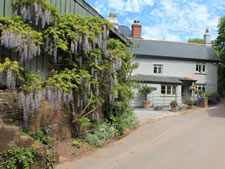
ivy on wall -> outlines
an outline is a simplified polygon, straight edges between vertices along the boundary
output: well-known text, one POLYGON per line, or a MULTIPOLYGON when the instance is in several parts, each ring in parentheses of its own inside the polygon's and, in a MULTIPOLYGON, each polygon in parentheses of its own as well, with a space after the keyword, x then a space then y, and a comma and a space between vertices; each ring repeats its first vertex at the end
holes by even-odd
POLYGON ((132 82, 130 78, 132 70, 138 66, 131 63, 134 57, 124 44, 121 41, 109 38, 109 32, 112 26, 108 21, 95 17, 86 17, 71 15, 60 16, 58 10, 49 4, 47 0, 13 0, 13 6, 15 11, 18 16, 14 17, 6 17, 0 18, 0 30, 1 46, 8 49, 13 53, 19 55, 20 59, 20 63, 16 62, 16 58, 11 57, 11 61, 7 59, 6 62, 0 65, 0 72, 7 71, 7 83, 9 88, 15 88, 16 76, 21 83, 19 95, 19 105, 24 113, 24 128, 28 127, 28 121, 29 115, 33 113, 40 107, 42 98, 42 91, 45 91, 45 99, 52 103, 56 108, 60 107, 62 103, 66 103, 70 105, 71 110, 75 125, 79 125, 83 121, 92 120, 88 117, 99 116, 99 109, 104 102, 113 102, 117 100, 127 102, 132 98, 132 89, 131 91, 132 82), (25 70, 22 63, 40 55, 44 55, 50 59, 50 69, 47 80, 43 81, 38 74, 31 73, 25 70), (9 63, 16 66, 3 66, 9 63))

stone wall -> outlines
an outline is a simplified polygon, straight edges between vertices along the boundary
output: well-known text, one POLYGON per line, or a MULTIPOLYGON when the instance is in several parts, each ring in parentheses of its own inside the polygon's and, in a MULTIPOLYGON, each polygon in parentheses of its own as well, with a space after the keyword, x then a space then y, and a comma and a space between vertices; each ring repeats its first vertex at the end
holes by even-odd
MULTIPOLYGON (((68 138, 71 138, 71 123, 70 116, 67 116, 67 111, 63 106, 58 110, 53 107, 49 102, 43 99, 42 98, 42 103, 40 108, 31 116, 29 120, 30 122, 30 129, 34 132, 47 128, 51 130, 49 130, 49 135, 53 137, 55 140, 59 140, 61 141, 68 138)), ((23 115, 22 111, 18 109, 18 95, 16 91, 8 90, 0 90, 0 119, 2 119, 5 124, 14 125, 12 126, 17 126, 17 129, 21 128, 22 125, 23 115)), ((12 133, 12 139, 17 136, 12 133)), ((2 136, 3 129, 0 133, 2 136)), ((2 139, 1 137, 0 140, 2 139)))
POLYGON ((28 136, 23 136, 21 135, 19 127, 12 126, 4 124, 3 120, 1 118, 0 120, 0 152, 2 152, 11 148, 19 146, 24 147, 30 147, 34 142, 33 138, 32 138, 28 136))

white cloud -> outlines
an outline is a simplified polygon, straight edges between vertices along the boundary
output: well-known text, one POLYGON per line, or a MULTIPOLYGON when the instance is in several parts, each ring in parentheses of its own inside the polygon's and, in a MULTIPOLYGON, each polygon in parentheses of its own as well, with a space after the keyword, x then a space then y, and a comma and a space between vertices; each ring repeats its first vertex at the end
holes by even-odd
POLYGON ((144 7, 151 6, 155 5, 154 4, 154 0, 107 0, 107 4, 106 5, 110 8, 117 10, 119 12, 123 11, 132 12, 136 12, 136 13, 141 11, 144 7))
POLYGON ((96 9, 108 19, 109 12, 114 12, 118 13, 118 18, 120 22, 129 26, 133 23, 133 20, 138 20, 142 22, 143 28, 143 37, 146 38, 166 40, 171 40, 186 41, 190 38, 202 38, 206 28, 209 28, 211 35, 212 39, 215 39, 217 35, 217 27, 218 23, 220 17, 224 15, 225 7, 225 0, 156 0, 102 0, 88 0, 94 2, 96 9))
MULTIPOLYGON (((211 12, 209 10, 209 6, 205 3, 197 3, 193 1, 187 1, 183 3, 179 0, 162 0, 158 3, 158 7, 151 11, 152 21, 157 20, 153 26, 148 29, 153 29, 158 35, 151 35, 151 37, 159 37, 156 39, 162 38, 165 40, 178 40, 185 41, 190 38, 202 38, 205 30, 207 27, 211 30, 213 40, 215 37, 215 33, 218 22, 219 16, 215 15, 215 11, 211 12), (154 30, 161 30, 161 34, 154 30)), ((150 33, 146 33, 146 28, 142 31, 144 32, 143 37, 149 37, 150 33)))

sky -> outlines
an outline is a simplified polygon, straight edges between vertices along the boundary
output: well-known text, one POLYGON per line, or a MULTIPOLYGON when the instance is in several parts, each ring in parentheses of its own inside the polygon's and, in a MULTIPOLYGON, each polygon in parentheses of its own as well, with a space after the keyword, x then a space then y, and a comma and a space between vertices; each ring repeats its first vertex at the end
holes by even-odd
POLYGON ((117 13, 120 25, 126 25, 130 27, 134 20, 140 21, 142 25, 142 37, 147 39, 162 40, 185 42, 191 38, 203 38, 206 28, 209 28, 212 40, 216 40, 219 21, 221 17, 225 16, 225 0, 87 0, 85 1, 95 8, 101 15, 107 19, 109 19, 109 12, 117 13))

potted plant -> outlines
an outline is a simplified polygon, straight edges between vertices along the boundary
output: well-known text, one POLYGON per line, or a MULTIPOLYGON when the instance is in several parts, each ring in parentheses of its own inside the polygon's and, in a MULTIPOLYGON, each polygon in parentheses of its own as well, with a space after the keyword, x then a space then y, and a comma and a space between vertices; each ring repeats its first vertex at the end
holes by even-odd
POLYGON ((140 93, 145 96, 145 101, 142 102, 143 107, 146 109, 148 109, 150 107, 151 101, 148 101, 147 99, 147 95, 151 93, 152 91, 152 87, 148 86, 144 85, 146 86, 142 86, 139 90, 140 93))
POLYGON ((178 104, 177 101, 174 100, 170 102, 170 104, 172 112, 176 112, 176 108, 178 104))
POLYGON ((194 101, 193 101, 189 99, 190 100, 186 100, 186 104, 188 105, 188 109, 191 109, 193 104, 194 104, 194 101))

